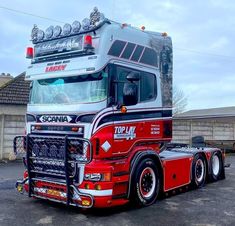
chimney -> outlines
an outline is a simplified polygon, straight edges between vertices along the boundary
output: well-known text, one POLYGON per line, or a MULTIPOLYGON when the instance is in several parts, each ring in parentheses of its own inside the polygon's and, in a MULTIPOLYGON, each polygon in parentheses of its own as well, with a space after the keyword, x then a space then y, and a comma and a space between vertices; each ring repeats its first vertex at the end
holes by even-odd
POLYGON ((13 76, 10 75, 10 73, 1 73, 0 76, 0 87, 7 83, 8 82, 13 79, 13 76))

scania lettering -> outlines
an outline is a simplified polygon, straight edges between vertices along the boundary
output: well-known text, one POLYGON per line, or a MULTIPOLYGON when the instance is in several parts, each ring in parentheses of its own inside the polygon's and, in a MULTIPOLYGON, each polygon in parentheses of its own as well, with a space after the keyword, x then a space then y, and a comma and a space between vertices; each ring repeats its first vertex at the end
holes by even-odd
POLYGON ((27 107, 26 121, 26 136, 17 136, 14 140, 15 154, 22 154, 25 167, 24 178, 16 183, 17 190, 21 193, 25 192, 30 197, 44 199, 84 208, 117 206, 132 202, 139 206, 147 206, 155 202, 160 193, 169 192, 184 186, 198 188, 203 186, 206 181, 216 181, 224 178, 224 153, 218 148, 168 148, 172 138, 172 72, 173 68, 172 57, 172 40, 166 33, 147 31, 143 28, 138 29, 126 24, 121 24, 107 19, 95 7, 89 18, 84 19, 81 23, 76 21, 71 25, 65 24, 63 28, 56 26, 47 28, 45 32, 35 25, 31 35, 33 46, 27 49, 27 58, 31 58, 31 63, 26 72, 25 79, 31 81, 29 103, 27 107))
POLYGON ((64 115, 58 116, 52 116, 54 115, 50 116, 45 115, 43 116, 42 116, 38 119, 42 122, 69 122, 73 119, 69 116, 62 116, 64 115))

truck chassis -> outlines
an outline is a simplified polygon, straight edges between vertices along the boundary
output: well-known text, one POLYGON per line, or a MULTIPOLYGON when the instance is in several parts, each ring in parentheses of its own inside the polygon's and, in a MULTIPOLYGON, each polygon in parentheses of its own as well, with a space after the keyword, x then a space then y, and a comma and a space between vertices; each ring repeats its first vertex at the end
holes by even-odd
MULTIPOLYGON (((84 186, 84 171, 85 165, 91 161, 92 151, 92 145, 89 140, 81 138, 65 136, 47 136, 30 135, 16 137, 14 141, 15 150, 27 148, 27 155, 23 158, 26 168, 23 180, 16 183, 17 190, 22 193, 26 191, 29 197, 44 199, 84 208, 97 207, 106 207, 125 204, 131 200, 135 202, 138 206, 147 206, 155 202, 160 192, 168 192, 190 184, 194 188, 200 188, 208 181, 212 182, 225 178, 224 167, 224 154, 220 149, 212 148, 197 149, 189 148, 174 148, 165 150, 158 154, 152 150, 146 151, 137 150, 134 156, 127 165, 126 172, 121 172, 113 174, 112 179, 113 182, 110 188, 125 182, 128 184, 127 189, 124 193, 115 195, 111 193, 111 189, 98 190, 107 185, 105 182, 91 182, 91 186, 87 180, 84 186), (50 146, 50 154, 42 153, 39 155, 35 155, 35 149, 44 145, 50 146), (53 152, 53 145, 57 145, 61 147, 59 152, 53 152), (92 185, 96 189, 92 189, 93 195, 87 192, 92 185), (90 156, 88 158, 83 156, 90 156)), ((115 165, 113 160, 109 160, 109 165, 115 165)))

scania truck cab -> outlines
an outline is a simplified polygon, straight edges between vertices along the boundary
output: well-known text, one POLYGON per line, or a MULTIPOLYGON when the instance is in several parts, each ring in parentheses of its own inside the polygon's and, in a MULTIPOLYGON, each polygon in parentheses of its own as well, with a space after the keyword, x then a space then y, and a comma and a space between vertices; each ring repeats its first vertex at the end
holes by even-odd
POLYGON ((172 140, 172 45, 171 38, 165 33, 146 31, 144 27, 138 29, 126 24, 121 24, 107 19, 95 7, 89 18, 84 19, 81 23, 75 20, 72 25, 66 23, 63 28, 59 26, 51 26, 44 32, 35 25, 31 35, 33 47, 27 48, 27 58, 31 58, 31 64, 27 69, 25 79, 31 81, 29 103, 27 107, 26 122, 26 136, 16 136, 14 143, 14 147, 16 154, 23 150, 25 155, 23 159, 26 167, 23 180, 17 181, 16 186, 20 193, 26 192, 31 197, 45 199, 85 208, 96 207, 107 207, 125 204, 131 200, 140 206, 146 206, 154 203, 160 192, 166 192, 187 185, 202 187, 207 179, 213 181, 224 178, 224 156, 221 150, 214 148, 195 149, 189 148, 167 148, 167 144, 172 140))

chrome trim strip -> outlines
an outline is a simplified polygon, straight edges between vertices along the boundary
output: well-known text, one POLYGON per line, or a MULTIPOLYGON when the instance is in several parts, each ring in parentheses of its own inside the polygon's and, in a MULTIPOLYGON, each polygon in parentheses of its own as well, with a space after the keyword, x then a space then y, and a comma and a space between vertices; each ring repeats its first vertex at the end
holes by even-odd
POLYGON ((99 190, 82 189, 79 189, 79 191, 85 194, 89 194, 93 196, 111 196, 113 191, 113 189, 99 190))

